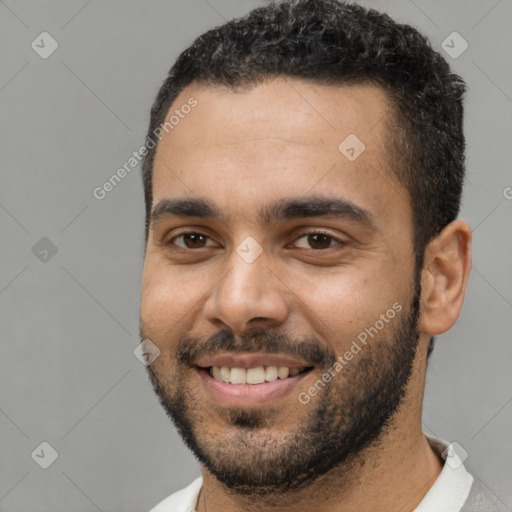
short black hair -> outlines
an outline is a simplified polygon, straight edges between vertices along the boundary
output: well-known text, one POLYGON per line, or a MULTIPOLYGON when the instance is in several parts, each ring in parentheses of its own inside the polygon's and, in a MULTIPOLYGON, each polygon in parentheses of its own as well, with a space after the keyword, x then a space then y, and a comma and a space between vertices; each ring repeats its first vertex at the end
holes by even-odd
MULTIPOLYGON (((335 0, 290 0, 271 3, 253 10, 245 16, 232 20, 201 35, 177 59, 160 89, 152 106, 147 139, 151 139, 155 129, 162 125, 172 104, 180 92, 192 82, 232 87, 255 85, 274 76, 287 76, 330 85, 371 82, 381 85, 392 101, 394 122, 390 126, 393 152, 393 172, 408 191, 413 212, 414 241, 417 263, 422 266, 424 249, 427 243, 458 215, 464 178, 465 148, 462 99, 466 88, 462 78, 451 72, 447 61, 430 46, 426 38, 411 26, 397 23, 386 14, 351 3, 335 0)), ((151 147, 143 160, 142 171, 146 210, 146 237, 147 241, 152 200, 152 173, 156 147, 151 147)))
MULTIPOLYGON (((193 82, 208 85, 222 85, 235 90, 240 87, 250 87, 276 76, 291 77, 326 85, 372 83, 383 87, 392 107, 388 127, 390 166, 394 176, 408 191, 413 217, 416 268, 422 268, 425 248, 428 242, 458 216, 465 170, 465 141, 463 131, 463 98, 466 87, 461 77, 453 73, 445 59, 433 49, 426 38, 410 25, 397 23, 386 14, 341 0, 289 0, 270 3, 206 32, 195 40, 192 45, 180 54, 160 89, 152 106, 147 140, 151 140, 155 130, 162 125, 172 104, 182 90, 193 82)), ((142 170, 146 211, 146 244, 148 237, 152 198, 152 174, 156 148, 154 143, 143 160, 142 170)))

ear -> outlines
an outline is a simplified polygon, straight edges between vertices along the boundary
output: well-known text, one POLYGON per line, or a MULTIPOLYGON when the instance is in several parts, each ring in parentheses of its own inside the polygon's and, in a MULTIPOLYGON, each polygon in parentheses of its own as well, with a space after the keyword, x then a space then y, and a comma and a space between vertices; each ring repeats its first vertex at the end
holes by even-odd
POLYGON ((450 329, 458 319, 462 307, 471 268, 471 242, 472 238, 471 229, 467 223, 461 220, 455 220, 446 226, 426 247, 424 263, 421 276, 422 291, 421 296, 420 318, 418 326, 419 331, 431 335, 439 335, 450 329))

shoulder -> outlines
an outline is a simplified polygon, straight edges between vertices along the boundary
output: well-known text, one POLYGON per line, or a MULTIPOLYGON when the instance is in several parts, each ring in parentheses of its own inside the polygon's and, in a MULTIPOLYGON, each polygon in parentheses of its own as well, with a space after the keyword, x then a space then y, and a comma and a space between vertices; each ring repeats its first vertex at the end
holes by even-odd
POLYGON ((197 500, 202 484, 202 477, 199 477, 186 487, 172 494, 163 500, 150 510, 150 512, 191 512, 195 510, 197 500))
POLYGON ((474 477, 474 481, 467 499, 460 512, 510 512, 511 509, 486 486, 476 477, 474 477))

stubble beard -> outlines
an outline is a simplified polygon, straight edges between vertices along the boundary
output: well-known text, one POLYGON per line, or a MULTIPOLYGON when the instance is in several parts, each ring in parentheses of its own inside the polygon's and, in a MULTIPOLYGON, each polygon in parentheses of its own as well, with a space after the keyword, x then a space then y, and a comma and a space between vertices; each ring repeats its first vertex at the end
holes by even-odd
MULTIPOLYGON (((158 367, 147 367, 149 377, 159 401, 186 444, 201 464, 231 492, 241 495, 253 495, 262 498, 275 494, 304 489, 321 477, 333 471, 341 475, 350 471, 354 464, 363 464, 365 450, 371 446, 379 446, 381 436, 393 426, 394 416, 403 400, 411 374, 419 339, 418 322, 420 288, 418 279, 414 295, 409 306, 393 319, 394 326, 385 328, 356 354, 353 360, 305 405, 297 399, 297 413, 288 424, 276 407, 223 407, 207 404, 208 411, 215 410, 217 414, 216 422, 222 421, 226 431, 215 436, 208 429, 210 418, 204 405, 187 385, 186 375, 190 373, 190 368, 183 364, 177 366, 173 375, 164 380, 158 367), (277 423, 289 428, 276 430, 277 423)), ((190 359, 201 343, 187 338, 181 345, 180 360, 190 359)), ((334 365, 336 355, 324 354, 318 359, 323 361, 323 367, 316 367, 317 378, 334 365)), ((216 336, 216 344, 227 349, 235 345, 230 333, 223 331, 222 337, 216 336)), ((261 348, 265 347, 265 338, 270 340, 271 334, 259 329, 261 348)), ((301 345, 290 341, 289 346, 301 345)))

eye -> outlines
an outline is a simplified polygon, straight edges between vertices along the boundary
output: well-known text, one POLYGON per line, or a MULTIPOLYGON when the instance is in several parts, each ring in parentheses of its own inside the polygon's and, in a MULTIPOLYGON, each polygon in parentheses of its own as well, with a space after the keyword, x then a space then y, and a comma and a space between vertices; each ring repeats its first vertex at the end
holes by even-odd
MULTIPOLYGON (((295 245, 299 239, 300 240, 305 238, 310 247, 298 246, 301 248, 317 250, 325 250, 333 247, 336 245, 345 247, 346 243, 329 233, 320 231, 313 231, 315 232, 304 233, 295 240, 295 245), (332 242, 338 242, 334 246, 332 242)), ((213 242, 211 238, 205 234, 200 232, 184 232, 175 236, 168 241, 166 245, 171 245, 184 249, 199 249, 208 247, 207 242, 209 240, 213 242), (179 239, 183 243, 176 243, 179 239)))
MULTIPOLYGON (((324 250, 333 247, 330 243, 334 241, 339 243, 336 245, 343 246, 347 244, 329 233, 320 231, 311 232, 302 234, 296 241, 306 237, 308 243, 312 249, 317 250, 324 250)), ((309 247, 301 247, 306 249, 309 247)))
POLYGON ((175 245, 178 247, 186 249, 199 249, 205 247, 206 240, 212 240, 208 236, 202 233, 198 232, 184 232, 169 240, 165 245, 175 245), (173 242, 182 238, 183 245, 178 244, 173 242))

